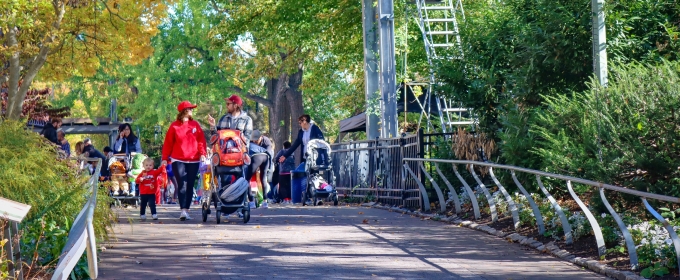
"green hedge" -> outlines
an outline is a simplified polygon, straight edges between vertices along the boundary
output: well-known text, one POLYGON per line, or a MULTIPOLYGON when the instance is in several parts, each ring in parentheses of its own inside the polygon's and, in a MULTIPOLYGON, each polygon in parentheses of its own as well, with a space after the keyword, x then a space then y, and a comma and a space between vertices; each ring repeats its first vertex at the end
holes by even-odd
POLYGON ((592 86, 585 92, 546 98, 548 108, 537 113, 535 121, 531 126, 531 131, 538 136, 537 145, 532 151, 541 161, 543 170, 556 173, 567 174, 649 192, 673 196, 680 196, 680 86, 680 62, 663 62, 657 65, 644 65, 636 63, 611 67, 610 84, 606 89, 598 86, 592 86))
MULTIPOLYGON (((0 197, 31 205, 31 210, 20 226, 23 261, 27 262, 35 273, 49 273, 51 265, 55 265, 66 241, 68 232, 75 218, 84 205, 89 195, 89 190, 83 185, 89 176, 76 174, 75 163, 57 159, 56 146, 49 144, 42 136, 26 129, 24 123, 6 120, 0 124, 0 171, 0 197)), ((105 192, 99 192, 98 203, 95 213, 95 232, 100 240, 106 239, 114 217, 109 207, 109 202, 105 192)), ((81 268, 77 268, 76 272, 87 273, 81 268)))

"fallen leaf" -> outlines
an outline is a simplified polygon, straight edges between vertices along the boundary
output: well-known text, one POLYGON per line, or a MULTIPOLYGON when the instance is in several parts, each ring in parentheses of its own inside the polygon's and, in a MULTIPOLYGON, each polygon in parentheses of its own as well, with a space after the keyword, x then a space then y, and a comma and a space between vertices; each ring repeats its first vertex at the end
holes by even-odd
POLYGON ((368 224, 369 220, 368 222, 368 219, 365 219, 361 222, 364 224, 368 224))
POLYGON ((261 225, 256 225, 258 226, 254 226, 254 228, 258 228, 259 230, 260 226, 261 225))
POLYGON ((364 214, 364 212, 360 212, 357 214, 362 215, 364 214))

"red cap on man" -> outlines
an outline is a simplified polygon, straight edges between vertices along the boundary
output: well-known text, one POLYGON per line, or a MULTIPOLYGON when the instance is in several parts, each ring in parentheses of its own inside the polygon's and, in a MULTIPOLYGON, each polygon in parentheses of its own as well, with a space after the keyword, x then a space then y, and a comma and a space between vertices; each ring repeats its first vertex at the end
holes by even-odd
POLYGON ((186 109, 190 108, 192 109, 197 107, 197 105, 194 105, 192 104, 188 101, 183 101, 178 105, 177 110, 180 112, 184 111, 186 109))
POLYGON ((233 95, 224 99, 227 100, 233 103, 239 105, 237 106, 242 106, 243 102, 241 98, 237 95, 233 95))

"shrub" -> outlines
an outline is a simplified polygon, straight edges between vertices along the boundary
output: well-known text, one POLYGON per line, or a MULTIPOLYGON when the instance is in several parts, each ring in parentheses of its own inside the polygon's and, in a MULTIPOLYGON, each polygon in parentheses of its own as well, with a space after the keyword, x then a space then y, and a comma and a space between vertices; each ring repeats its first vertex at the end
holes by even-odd
MULTIPOLYGON (((89 195, 89 189, 83 186, 88 176, 79 176, 76 169, 69 162, 57 159, 56 147, 37 134, 25 129, 25 125, 21 122, 6 120, 0 126, 0 183, 0 197, 31 205, 31 209, 20 226, 21 234, 21 248, 24 261, 29 262, 29 267, 43 272, 50 266, 55 264, 67 239, 67 235, 77 215, 84 205, 89 195)), ((113 217, 105 192, 99 192, 94 222, 95 233, 99 239, 107 239, 107 229, 112 225, 113 217)))
POLYGON ((657 65, 634 64, 613 66, 609 87, 605 89, 592 85, 590 90, 570 96, 547 97, 548 109, 540 113, 531 129, 541 136, 540 144, 532 152, 543 160, 543 169, 552 172, 572 175, 602 182, 611 183, 638 190, 673 196, 680 196, 680 111, 680 90, 677 86, 680 81, 680 62, 664 62, 657 65))

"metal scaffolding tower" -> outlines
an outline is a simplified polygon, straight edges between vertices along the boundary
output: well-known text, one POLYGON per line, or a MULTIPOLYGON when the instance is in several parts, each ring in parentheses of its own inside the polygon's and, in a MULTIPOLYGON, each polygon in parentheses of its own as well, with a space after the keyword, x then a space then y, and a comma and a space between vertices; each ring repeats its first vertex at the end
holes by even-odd
POLYGON ((438 114, 442 131, 446 132, 447 128, 452 131, 454 126, 469 125, 476 123, 471 114, 471 110, 467 108, 462 108, 454 105, 452 100, 446 98, 434 92, 434 86, 436 81, 433 69, 433 65, 437 59, 463 59, 463 55, 459 31, 458 20, 459 14, 464 20, 464 14, 463 5, 461 0, 416 0, 418 11, 419 25, 423 38, 429 65, 430 65, 430 80, 428 84, 427 96, 423 105, 419 121, 419 126, 424 115, 427 121, 427 128, 428 132, 433 127, 430 121, 431 109, 430 103, 434 100, 437 107, 438 114), (449 53, 445 51, 453 47, 457 48, 457 53, 452 57, 444 57, 441 55, 449 53))

